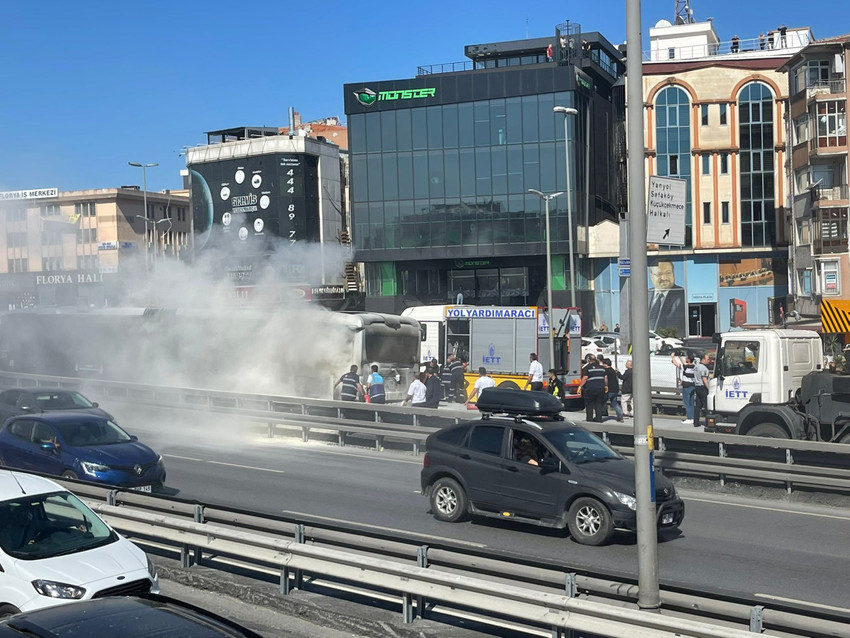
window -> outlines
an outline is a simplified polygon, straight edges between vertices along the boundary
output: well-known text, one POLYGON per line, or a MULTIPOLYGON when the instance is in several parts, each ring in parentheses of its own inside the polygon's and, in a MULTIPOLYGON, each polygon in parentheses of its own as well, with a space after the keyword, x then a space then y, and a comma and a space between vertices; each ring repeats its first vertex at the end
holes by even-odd
POLYGON ((675 48, 671 48, 668 48, 668 59, 675 59, 675 48))
POLYGON ((707 154, 702 154, 702 175, 710 175, 710 162, 711 156, 707 154))
POLYGON ((726 376, 735 376, 758 373, 759 363, 760 346, 759 342, 753 341, 727 341, 724 346, 722 356, 719 362, 722 366, 722 373, 726 376))
POLYGON ((816 118, 817 134, 817 147, 822 148, 841 146, 846 146, 847 142, 846 129, 846 101, 816 102, 817 114, 816 118))
POLYGON ((77 255, 77 270, 98 270, 98 259, 97 255, 77 255))
POLYGON ((724 200, 721 204, 721 220, 724 225, 730 223, 730 202, 724 200))
POLYGON ((729 153, 720 153, 720 174, 729 174, 729 153))
POLYGON ((711 206, 710 202, 703 202, 703 224, 711 224, 711 206))
POLYGON ((815 234, 812 249, 814 254, 846 253, 848 249, 848 209, 834 208, 817 209, 815 223, 815 234))
POLYGON ((822 273, 822 291, 824 295, 839 295, 841 291, 839 268, 839 263, 836 261, 824 261, 821 263, 822 273))
POLYGON ((6 209, 6 222, 15 222, 26 221, 26 208, 22 207, 14 207, 6 209))
POLYGON ((678 155, 671 155, 669 159, 669 169, 670 175, 679 175, 679 159, 678 155))
POLYGON ((830 77, 830 70, 829 72, 830 62, 827 60, 811 60, 807 62, 807 78, 806 87, 811 88, 827 84, 830 77))
POLYGON ((701 126, 708 126, 709 122, 709 104, 701 104, 701 126))
POLYGON ((469 449, 479 452, 492 455, 501 456, 502 450, 502 442, 504 431, 504 427, 500 426, 478 426, 473 429, 469 442, 469 449))
POLYGON ((97 230, 94 228, 77 228, 77 237, 78 243, 89 243, 97 241, 97 230))
POLYGON ((674 84, 663 89, 659 92, 655 102, 656 120, 656 128, 655 133, 657 157, 657 174, 661 176, 676 176, 686 180, 686 232, 685 245, 691 245, 691 226, 693 222, 691 192, 691 173, 694 163, 688 159, 691 157, 691 107, 688 95, 683 89, 674 84))
POLYGON ((63 270, 63 262, 62 257, 56 256, 52 257, 42 257, 42 271, 48 272, 53 271, 59 271, 63 270))
POLYGON ((27 232, 11 232, 7 234, 7 248, 19 248, 27 246, 27 232))
POLYGON ((60 208, 58 204, 45 204, 41 209, 41 217, 51 217, 60 215, 60 208))
POLYGON ((8 260, 8 272, 13 273, 28 272, 28 258, 13 258, 8 260))
POLYGON ((719 121, 720 125, 727 125, 728 121, 727 120, 727 104, 721 103, 719 106, 719 113, 720 111, 719 121))
POLYGON ((760 82, 751 82, 744 86, 739 95, 740 199, 741 246, 772 246, 775 242, 776 227, 775 210, 774 131, 774 98, 768 87, 760 82))
POLYGON ((799 271, 798 270, 799 288, 799 292, 804 295, 811 296, 812 292, 812 287, 811 283, 812 279, 812 269, 804 269, 799 271))
POLYGON ((75 204, 75 214, 85 217, 96 217, 95 202, 83 202, 75 204))

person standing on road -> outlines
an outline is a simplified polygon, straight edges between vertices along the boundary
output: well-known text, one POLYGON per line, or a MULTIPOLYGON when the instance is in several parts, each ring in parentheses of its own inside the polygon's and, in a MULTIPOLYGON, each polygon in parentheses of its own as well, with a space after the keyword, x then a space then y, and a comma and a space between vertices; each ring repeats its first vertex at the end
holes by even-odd
POLYGON ((487 374, 486 368, 482 366, 478 368, 479 377, 475 382, 473 386, 473 390, 467 401, 467 405, 473 402, 481 393, 485 388, 495 387, 495 381, 490 377, 487 374))
POLYGON ((406 398, 402 403, 403 407, 410 403, 412 407, 423 407, 426 399, 426 386, 420 379, 421 373, 417 371, 413 373, 413 380, 408 389, 406 398))
POLYGON ((586 359, 587 363, 582 370, 582 376, 580 384, 581 393, 585 403, 587 421, 602 422, 602 415, 604 407, 606 388, 606 376, 604 368, 598 364, 594 355, 588 354, 586 359))
POLYGON ((543 369, 542 365, 538 360, 536 353, 530 353, 529 357, 530 365, 527 380, 524 389, 530 388, 533 391, 543 391, 543 369))
MULTIPOLYGON (((619 401, 619 396, 620 392, 618 375, 616 369, 612 367, 610 359, 606 358, 602 360, 602 364, 605 370, 607 390, 607 401, 614 409, 617 422, 623 422, 623 413, 619 401)), ((605 412, 607 417, 607 406, 605 412)))
POLYGON ((709 381, 709 372, 707 367, 701 363, 700 358, 698 357, 694 359, 694 366, 693 370, 695 387, 694 427, 704 427, 701 423, 703 410, 707 410, 707 401, 709 381))
POLYGON ((449 354, 447 358, 441 374, 441 382, 443 390, 443 395, 447 401, 451 401, 453 397, 452 387, 453 373, 454 369, 461 365, 455 354, 449 354))
POLYGON ((620 401, 622 412, 625 417, 633 417, 632 392, 632 375, 633 373, 631 360, 626 360, 626 369, 623 373, 617 372, 618 377, 622 380, 621 389, 620 401))
POLYGON ((548 376, 547 391, 551 394, 556 397, 564 404, 565 391, 563 383, 557 376, 556 370, 553 368, 548 371, 548 376))
POLYGON ((676 368, 677 386, 681 387, 682 393, 682 400, 685 413, 685 419, 681 421, 684 424, 693 424, 694 402, 695 383, 693 371, 694 365, 692 356, 688 355, 681 351, 676 351, 671 356, 671 360, 676 368))
POLYGON ((367 379, 366 389, 368 393, 370 403, 385 404, 385 390, 383 377, 379 374, 377 365, 373 364, 371 367, 371 372, 367 379))
POLYGON ((421 407, 438 408, 440 400, 443 398, 443 387, 439 376, 435 373, 428 370, 426 373, 425 385, 426 391, 425 401, 421 407))
POLYGON ((358 365, 352 365, 349 372, 345 374, 335 383, 334 388, 341 384, 340 397, 341 401, 356 401, 364 395, 364 390, 357 373, 358 369, 358 365))
POLYGON ((466 403, 466 388, 468 384, 465 379, 465 374, 467 370, 468 362, 455 359, 455 364, 451 370, 451 389, 455 403, 466 403))

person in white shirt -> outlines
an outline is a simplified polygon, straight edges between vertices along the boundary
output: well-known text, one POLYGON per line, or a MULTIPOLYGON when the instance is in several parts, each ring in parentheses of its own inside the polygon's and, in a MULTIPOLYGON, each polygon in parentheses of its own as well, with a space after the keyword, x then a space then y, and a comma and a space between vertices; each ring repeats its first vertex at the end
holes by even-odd
POLYGON ((495 381, 491 377, 487 376, 486 368, 482 366, 483 367, 479 367, 479 378, 475 381, 471 395, 467 400, 467 404, 469 404, 475 400, 485 388, 495 387, 495 381))
POLYGON ((539 362, 535 353, 530 353, 529 358, 530 364, 528 376, 524 389, 528 389, 530 384, 532 391, 543 391, 543 375, 544 373, 542 364, 539 362))
POLYGON ((417 371, 412 374, 414 378, 408 389, 406 397, 402 404, 405 406, 411 403, 412 407, 417 407, 417 404, 421 404, 425 402, 426 392, 425 384, 420 379, 420 372, 417 371))

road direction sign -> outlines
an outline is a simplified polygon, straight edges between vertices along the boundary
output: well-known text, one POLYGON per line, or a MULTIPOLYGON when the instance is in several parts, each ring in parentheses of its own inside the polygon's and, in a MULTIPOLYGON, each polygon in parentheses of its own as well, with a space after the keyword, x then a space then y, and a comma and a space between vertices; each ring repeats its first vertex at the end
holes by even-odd
POLYGON ((686 191, 687 181, 683 179, 657 176, 653 174, 649 179, 647 214, 647 243, 680 246, 685 244, 686 203, 687 199, 686 191))

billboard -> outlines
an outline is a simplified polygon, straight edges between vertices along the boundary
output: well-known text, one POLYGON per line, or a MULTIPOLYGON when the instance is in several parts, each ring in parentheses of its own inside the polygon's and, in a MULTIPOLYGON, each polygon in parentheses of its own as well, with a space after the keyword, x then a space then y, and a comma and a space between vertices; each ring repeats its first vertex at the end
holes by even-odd
POLYGON ((217 246, 227 249, 228 253, 246 256, 267 254, 273 250, 303 242, 314 242, 319 240, 318 183, 318 156, 298 153, 263 155, 193 164, 189 166, 191 179, 193 216, 196 250, 217 246))

